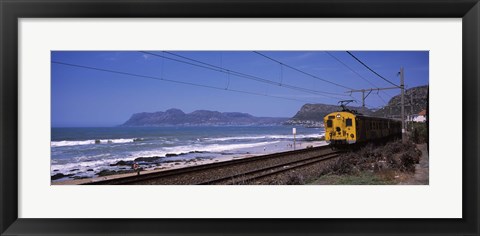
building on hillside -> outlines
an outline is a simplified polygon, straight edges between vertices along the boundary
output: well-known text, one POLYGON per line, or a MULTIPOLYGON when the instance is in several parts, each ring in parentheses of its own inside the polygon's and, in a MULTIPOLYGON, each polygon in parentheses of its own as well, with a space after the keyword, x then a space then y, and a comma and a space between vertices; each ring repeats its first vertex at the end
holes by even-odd
POLYGON ((417 114, 411 115, 407 117, 407 121, 416 122, 426 122, 426 110, 423 110, 417 114))

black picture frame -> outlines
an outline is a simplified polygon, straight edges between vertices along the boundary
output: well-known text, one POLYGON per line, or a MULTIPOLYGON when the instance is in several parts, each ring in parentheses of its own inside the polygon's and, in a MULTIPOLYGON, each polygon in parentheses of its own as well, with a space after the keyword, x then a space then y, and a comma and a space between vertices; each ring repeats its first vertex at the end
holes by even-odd
POLYGON ((383 0, 356 1, 348 0, 257 0, 222 0, 150 0, 139 1, 131 0, 116 1, 68 0, 63 1, 49 0, 0 0, 1 29, 0 86, 1 91, 0 102, 0 147, 1 191, 0 208, 0 234, 5 235, 120 235, 193 235, 373 235, 479 235, 479 169, 478 153, 479 115, 480 19, 480 5, 478 0, 412 0, 408 1, 396 0, 391 1, 383 0), (115 18, 132 17, 286 17, 306 17, 310 18, 325 17, 347 18, 358 17, 372 17, 403 18, 408 17, 431 18, 462 18, 463 62, 463 105, 463 183, 463 218, 459 219, 30 219, 18 218, 18 117, 18 18, 37 18, 111 17, 115 18))

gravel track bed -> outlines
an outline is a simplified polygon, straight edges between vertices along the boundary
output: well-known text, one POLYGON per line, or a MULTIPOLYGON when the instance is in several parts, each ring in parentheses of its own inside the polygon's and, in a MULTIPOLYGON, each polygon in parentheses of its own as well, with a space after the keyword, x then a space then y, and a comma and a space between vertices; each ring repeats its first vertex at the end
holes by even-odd
POLYGON ((301 169, 308 166, 317 164, 319 162, 323 162, 328 161, 332 158, 336 158, 339 154, 332 153, 325 155, 317 155, 310 159, 303 159, 299 161, 295 161, 284 164, 266 167, 261 167, 257 169, 250 172, 246 172, 244 174, 233 176, 213 182, 208 182, 205 184, 218 185, 226 185, 255 184, 259 180, 271 177, 301 169))
MULTIPOLYGON (((159 178, 148 179, 135 182, 130 184, 143 185, 188 185, 197 184, 229 176, 241 174, 249 171, 271 166, 288 163, 293 159, 298 160, 305 159, 320 155, 326 154, 332 152, 330 149, 323 149, 319 150, 313 150, 310 152, 296 153, 283 155, 266 159, 260 159, 256 161, 244 163, 239 163, 231 165, 220 167, 214 169, 202 170, 194 172, 171 176, 167 176, 159 178)), ((250 158, 256 158, 255 156, 250 158)))
POLYGON ((324 161, 301 167, 285 172, 282 172, 272 176, 267 176, 256 180, 251 182, 238 183, 236 184, 255 185, 300 185, 308 183, 309 180, 317 178, 322 175, 323 170, 336 161, 340 156, 324 161))

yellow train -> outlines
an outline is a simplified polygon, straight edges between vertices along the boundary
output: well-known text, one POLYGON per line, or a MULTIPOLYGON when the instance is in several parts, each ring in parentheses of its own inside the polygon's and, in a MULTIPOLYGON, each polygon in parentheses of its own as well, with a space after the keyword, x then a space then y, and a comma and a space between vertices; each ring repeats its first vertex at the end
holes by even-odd
POLYGON ((353 111, 343 109, 343 111, 335 112, 329 114, 324 117, 325 137, 326 142, 333 146, 349 144, 363 143, 371 141, 394 138, 401 138, 401 121, 383 118, 372 117, 364 116, 353 111))

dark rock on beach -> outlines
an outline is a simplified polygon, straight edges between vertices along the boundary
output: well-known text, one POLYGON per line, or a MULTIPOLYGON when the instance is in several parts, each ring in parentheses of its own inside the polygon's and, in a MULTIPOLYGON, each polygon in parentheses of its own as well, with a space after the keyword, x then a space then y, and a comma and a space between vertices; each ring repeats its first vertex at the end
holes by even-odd
MULTIPOLYGON (((118 171, 112 170, 108 170, 104 169, 97 173, 96 174, 101 177, 104 176, 106 176, 118 174, 132 173, 135 171, 131 170, 122 170, 118 171)), ((142 170, 142 169, 143 168, 139 169, 142 170)))
POLYGON ((209 153, 206 151, 191 151, 187 153, 178 153, 180 154, 173 153, 169 153, 165 154, 165 156, 142 157, 135 158, 133 161, 124 161, 122 160, 110 165, 111 166, 130 166, 134 164, 136 162, 156 163, 161 162, 170 162, 169 160, 165 160, 166 157, 173 157, 191 154, 200 153, 209 153))
POLYGON ((85 176, 74 176, 71 178, 76 179, 86 179, 90 177, 85 176))
POLYGON ((98 176, 106 176, 116 174, 116 171, 110 170, 106 170, 104 169, 97 173, 98 176))
POLYGON ((323 141, 326 139, 323 137, 309 137, 305 138, 302 138, 301 141, 311 142, 316 141, 323 141))
POLYGON ((181 153, 177 154, 173 153, 168 153, 164 156, 167 157, 180 156, 189 154, 200 153, 209 153, 206 151, 191 151, 187 153, 181 153))
POLYGON ((175 160, 167 160, 163 161, 163 163, 173 163, 178 161, 175 160))
POLYGON ((235 153, 222 152, 221 155, 232 155, 235 153))
POLYGON ((73 176, 73 174, 68 174, 66 175, 62 173, 58 173, 56 174, 52 176, 51 175, 51 180, 56 180, 67 177, 73 176))
POLYGON ((133 165, 133 161, 125 161, 121 160, 121 161, 116 162, 118 163, 110 164, 110 166, 129 166, 133 165))
POLYGON ((159 160, 160 159, 164 158, 165 157, 155 156, 153 157, 139 157, 134 160, 136 162, 142 162, 140 161, 149 162, 155 162, 159 160))

